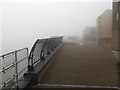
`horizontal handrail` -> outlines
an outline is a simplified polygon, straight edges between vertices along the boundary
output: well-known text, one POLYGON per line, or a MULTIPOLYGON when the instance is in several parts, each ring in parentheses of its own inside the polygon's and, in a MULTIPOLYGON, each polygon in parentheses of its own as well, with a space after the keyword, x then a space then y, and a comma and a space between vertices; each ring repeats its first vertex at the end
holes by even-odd
POLYGON ((7 56, 8 55, 12 54, 15 55, 13 53, 21 51, 25 49, 27 49, 28 52, 28 48, 26 48, 28 47, 17 50, 11 52, 0 56, 0 58, 3 58, 7 56))

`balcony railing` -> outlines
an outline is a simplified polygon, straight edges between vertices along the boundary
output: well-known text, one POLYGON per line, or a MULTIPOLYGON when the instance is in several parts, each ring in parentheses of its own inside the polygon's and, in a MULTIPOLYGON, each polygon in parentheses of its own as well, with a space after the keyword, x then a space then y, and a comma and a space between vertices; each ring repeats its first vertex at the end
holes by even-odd
POLYGON ((17 50, 4 55, 0 56, 0 65, 1 63, 0 72, 0 86, 1 90, 3 88, 7 88, 18 87, 18 81, 23 75, 27 70, 28 64, 28 48, 22 48, 24 49, 17 50))

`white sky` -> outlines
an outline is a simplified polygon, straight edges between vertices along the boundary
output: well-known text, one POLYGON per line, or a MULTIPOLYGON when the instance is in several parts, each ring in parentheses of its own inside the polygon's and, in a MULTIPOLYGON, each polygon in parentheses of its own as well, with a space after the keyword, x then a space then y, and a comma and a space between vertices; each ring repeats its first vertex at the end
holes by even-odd
MULTIPOLYGON (((114 0, 2 0, 3 2, 110 2, 114 0)), ((114 1, 115 1, 115 0, 114 1)))
POLYGON ((73 35, 82 36, 83 29, 84 29, 86 25, 91 26, 95 26, 97 17, 104 11, 107 9, 111 9, 111 0, 64 0, 2 0, 0 3, 1 4, 0 11, 0 30, 2 30, 0 34, 1 38, 0 39, 1 43, 0 45, 2 48, 2 50, 3 54, 8 52, 13 51, 16 49, 19 49, 25 47, 32 47, 32 46, 37 38, 42 38, 50 36, 63 35, 73 35))

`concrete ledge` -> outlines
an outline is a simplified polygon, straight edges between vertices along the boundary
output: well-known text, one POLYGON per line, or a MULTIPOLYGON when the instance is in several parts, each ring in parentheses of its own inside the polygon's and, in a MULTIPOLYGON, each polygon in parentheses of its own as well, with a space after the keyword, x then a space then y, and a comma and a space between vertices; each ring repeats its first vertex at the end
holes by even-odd
MULTIPOLYGON (((45 57, 45 60, 40 61, 34 67, 34 70, 33 71, 28 71, 24 74, 25 79, 31 79, 27 81, 23 79, 23 81, 21 82, 22 84, 19 85, 22 86, 22 84, 25 84, 25 85, 23 85, 23 87, 22 88, 31 88, 33 85, 38 84, 39 74, 43 68, 46 66, 47 63, 50 61, 51 58, 54 56, 55 53, 58 51, 58 49, 62 46, 62 44, 60 46, 53 51, 50 54, 45 57)), ((20 88, 21 88, 21 87, 20 88)))

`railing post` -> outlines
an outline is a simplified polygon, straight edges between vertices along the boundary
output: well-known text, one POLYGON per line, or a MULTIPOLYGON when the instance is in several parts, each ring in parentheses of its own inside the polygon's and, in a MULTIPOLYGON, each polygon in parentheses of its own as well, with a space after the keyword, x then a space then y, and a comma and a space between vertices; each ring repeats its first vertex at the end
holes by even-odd
POLYGON ((41 60, 45 60, 44 55, 44 51, 41 51, 41 60))
MULTIPOLYGON (((33 60, 31 60, 31 64, 32 65, 28 64, 28 71, 33 71, 34 69, 33 64, 33 60)), ((28 60, 29 60, 29 59, 28 58, 28 60)))
POLYGON ((33 65, 33 51, 32 51, 29 56, 28 59, 28 71, 33 71, 34 70, 33 65), (30 63, 31 63, 31 64, 30 65, 30 63))
POLYGON ((15 69, 16 73, 15 78, 16 80, 17 88, 18 90, 18 72, 17 59, 17 51, 15 51, 15 67, 16 71, 15 69))

